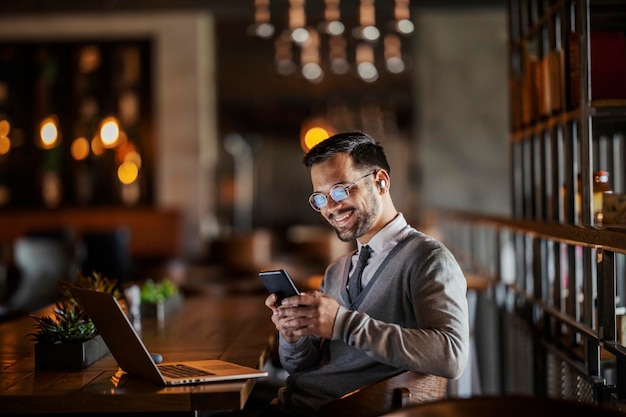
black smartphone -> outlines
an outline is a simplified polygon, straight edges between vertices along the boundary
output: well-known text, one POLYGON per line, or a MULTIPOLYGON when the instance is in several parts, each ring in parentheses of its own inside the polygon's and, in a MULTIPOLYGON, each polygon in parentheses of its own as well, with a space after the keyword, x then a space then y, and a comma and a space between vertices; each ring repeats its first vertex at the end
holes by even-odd
POLYGON ((277 270, 270 270, 260 271, 259 275, 268 291, 277 295, 277 304, 280 304, 284 298, 300 294, 300 292, 289 275, 286 270, 282 269, 277 270))

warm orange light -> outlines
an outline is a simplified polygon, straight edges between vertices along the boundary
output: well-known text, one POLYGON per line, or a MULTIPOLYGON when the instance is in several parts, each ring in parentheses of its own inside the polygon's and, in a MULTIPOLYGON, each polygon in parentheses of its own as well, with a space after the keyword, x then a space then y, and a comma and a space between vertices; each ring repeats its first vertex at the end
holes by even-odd
POLYGON ((94 155, 99 156, 103 154, 105 149, 101 140, 100 136, 96 135, 97 136, 94 136, 91 142, 91 149, 94 155))
POLYGON ((119 166, 117 171, 119 180, 123 184, 131 184, 137 179, 139 170, 135 164, 131 162, 124 162, 119 166))
POLYGON ((323 119, 311 119, 304 122, 301 129, 301 146, 304 151, 307 152, 315 145, 328 138, 336 133, 328 123, 323 119))
POLYGON ((6 120, 0 120, 0 155, 4 155, 8 153, 11 147, 11 142, 8 137, 10 130, 10 123, 6 120))
POLYGON ((8 153, 11 147, 11 143, 8 137, 4 136, 0 136, 0 155, 4 155, 8 153))
POLYGON ((40 135, 41 145, 44 149, 48 149, 52 148, 57 145, 58 139, 58 131, 57 120, 55 116, 50 116, 43 120, 40 125, 40 135))
POLYGON ((124 158, 124 162, 130 162, 136 165, 138 169, 140 169, 142 165, 142 159, 140 154, 138 153, 133 151, 126 154, 124 158))
POLYGON ((80 137, 81 138, 76 138, 73 142, 71 146, 71 151, 72 157, 76 160, 84 160, 89 154, 90 149, 90 145, 86 138, 80 137))
POLYGON ((119 130, 118 140, 117 141, 115 146, 119 147, 120 146, 125 146, 129 141, 128 137, 125 131, 121 130, 119 130))
POLYGON ((61 181, 57 172, 52 171, 48 171, 43 174, 42 181, 42 196, 46 206, 52 208, 58 206, 61 201, 62 195, 62 186, 61 181))
POLYGON ((126 142, 120 144, 116 150, 115 153, 115 159, 118 164, 120 164, 126 161, 126 158, 129 153, 132 153, 136 151, 136 149, 135 145, 131 142, 126 141, 126 142))
POLYGON ((103 120, 101 124, 100 131, 100 136, 102 143, 105 148, 111 148, 116 145, 120 135, 120 130, 118 122, 114 117, 108 117, 103 120))
POLYGON ((79 67, 81 72, 85 74, 90 73, 98 69, 101 63, 101 55, 100 51, 98 47, 94 45, 89 45, 82 48, 80 52, 79 61, 79 67))
POLYGON ((6 120, 0 120, 0 137, 7 136, 9 135, 10 129, 10 123, 6 120))
POLYGON ((330 136, 328 132, 323 128, 321 127, 311 127, 305 134, 304 141, 307 148, 310 149, 317 144, 326 139, 330 136))

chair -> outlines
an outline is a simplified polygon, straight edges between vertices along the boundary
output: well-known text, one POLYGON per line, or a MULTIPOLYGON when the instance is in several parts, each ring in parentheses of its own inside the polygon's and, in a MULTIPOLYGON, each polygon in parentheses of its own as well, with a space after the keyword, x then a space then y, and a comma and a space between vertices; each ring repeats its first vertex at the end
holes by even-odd
POLYGON ((432 375, 425 375, 410 371, 404 371, 402 373, 344 395, 344 396, 321 407, 318 414, 325 417, 355 416, 364 417, 380 416, 393 410, 416 404, 444 399, 447 394, 447 379, 432 375))
POLYGON ((59 285, 60 281, 69 281, 75 278, 77 269, 74 259, 74 247, 66 240, 55 236, 33 235, 19 237, 14 243, 14 263, 19 272, 17 288, 8 300, 8 304, 11 309, 18 311, 32 311, 57 301, 61 292, 59 285))

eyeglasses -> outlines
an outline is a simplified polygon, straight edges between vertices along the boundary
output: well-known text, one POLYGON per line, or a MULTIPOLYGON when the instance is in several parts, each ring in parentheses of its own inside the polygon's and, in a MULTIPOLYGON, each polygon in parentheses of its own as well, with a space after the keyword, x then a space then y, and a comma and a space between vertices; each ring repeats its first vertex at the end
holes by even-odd
POLYGON ((349 191, 352 187, 366 178, 376 173, 376 170, 371 172, 349 184, 339 184, 335 185, 331 188, 329 193, 321 193, 317 192, 310 195, 309 200, 310 205, 314 210, 319 212, 322 208, 328 205, 328 196, 330 196, 334 202, 339 202, 348 198, 350 194, 349 191))

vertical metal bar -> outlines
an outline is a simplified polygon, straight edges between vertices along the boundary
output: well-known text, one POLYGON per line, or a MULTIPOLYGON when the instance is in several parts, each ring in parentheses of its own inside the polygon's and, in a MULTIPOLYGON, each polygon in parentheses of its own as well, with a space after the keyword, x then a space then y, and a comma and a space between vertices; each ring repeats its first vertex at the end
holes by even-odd
POLYGON ((532 237, 532 245, 533 285, 533 296, 535 303, 540 303, 543 299, 544 289, 543 280, 544 282, 543 266, 544 262, 543 261, 543 250, 542 239, 537 237, 532 237))
POLYGON ((533 153, 534 133, 533 135, 523 140, 524 155, 523 160, 523 169, 526 173, 523 175, 524 187, 524 194, 526 199, 525 208, 525 218, 530 219, 535 219, 535 193, 534 188, 535 182, 533 153))
POLYGON ((561 185, 559 179, 559 172, 561 169, 559 162, 559 147, 557 129, 554 128, 547 131, 547 141, 546 150, 548 155, 546 159, 549 167, 548 174, 548 179, 545 179, 550 182, 550 194, 548 204, 548 220, 558 222, 560 216, 561 206, 560 202, 561 198, 561 185))
POLYGON ((568 224, 576 224, 576 181, 575 174, 574 151, 574 123, 568 123, 566 128, 563 133, 564 163, 564 181, 565 187, 564 194, 565 198, 564 205, 564 221, 568 224))
POLYGON ((600 376, 600 351, 598 341, 585 335, 585 344, 586 362, 588 375, 593 376, 600 376))
POLYGON ((593 282, 593 264, 592 266, 593 258, 592 249, 588 247, 582 247, 582 282, 583 304, 582 319, 585 324, 591 328, 595 328, 595 296, 597 296, 593 282))
POLYGON ((617 380, 616 382, 618 399, 622 400, 626 399, 626 357, 623 355, 618 355, 616 359, 617 364, 616 369, 617 380))
POLYGON ((580 74, 580 127, 579 131, 580 139, 579 143, 581 184, 581 219, 583 225, 593 225, 593 217, 591 201, 592 197, 592 148, 591 144, 592 138, 592 124, 590 107, 591 105, 591 92, 589 64, 590 60, 589 21, 588 0, 579 0, 578 5, 578 12, 580 25, 578 35, 579 40, 580 56, 579 68, 580 74))
POLYGON ((612 188, 614 192, 624 192, 624 168, 626 165, 626 150, 623 143, 624 138, 623 134, 616 133, 612 136, 611 149, 610 155, 612 155, 611 161, 612 161, 611 173, 612 181, 612 188))
POLYGON ((529 142, 530 148, 530 171, 529 169, 530 177, 530 182, 531 186, 530 191, 532 195, 532 210, 531 219, 541 219, 540 203, 541 199, 541 189, 539 169, 541 165, 540 157, 541 153, 540 146, 540 141, 541 133, 533 133, 533 134, 529 142))
POLYGON ((558 219, 561 222, 565 222, 566 216, 566 186, 565 182, 566 174, 566 166, 565 159, 564 128, 562 125, 557 126, 556 147, 557 154, 554 156, 557 163, 557 168, 555 177, 558 182, 559 190, 558 219))
POLYGON ((614 187, 616 177, 615 164, 616 160, 615 149, 615 142, 612 136, 608 137, 605 137, 605 152, 606 168, 609 173, 609 186, 610 190, 615 190, 615 185, 614 187))
POLYGON ((527 287, 526 282, 526 267, 527 262, 526 249, 526 236, 520 232, 516 234, 516 256, 520 261, 517 265, 518 273, 517 271, 516 283, 521 291, 525 292, 527 287))
POLYGON ((512 185, 512 213, 517 218, 524 218, 524 197, 523 174, 523 153, 522 142, 515 142, 511 144, 512 185))
POLYGON ((616 271, 615 264, 615 254, 613 251, 597 249, 598 281, 598 338, 602 341, 616 341, 616 286, 615 275, 616 271))
MULTIPOLYGON (((577 285, 577 280, 578 276, 576 258, 576 246, 572 245, 567 245, 568 271, 568 281, 567 285, 568 289, 568 300, 567 298, 568 313, 574 320, 579 321, 580 319, 580 310, 578 302, 577 285)), ((569 341, 571 345, 576 345, 578 338, 574 332, 569 332, 569 341)))
POLYGON ((495 240, 494 247, 495 257, 494 272, 494 276, 501 277, 502 271, 502 262, 503 250, 501 233, 502 233, 499 227, 495 227, 495 240))
MULTIPOLYGON (((561 253, 563 244, 559 242, 554 242, 553 246, 554 268, 554 272, 555 278, 553 284, 553 299, 551 300, 556 309, 564 313, 564 309, 562 297, 562 284, 563 270, 561 260, 561 253)), ((562 335, 561 326, 559 325, 555 325, 554 334, 555 337, 558 338, 562 335)))
POLYGON ((548 169, 549 161, 547 149, 546 149, 548 145, 549 131, 542 131, 537 138, 539 150, 538 154, 539 158, 538 177, 539 182, 536 187, 539 194, 537 197, 537 210, 538 218, 542 220, 549 220, 548 213, 548 169))

